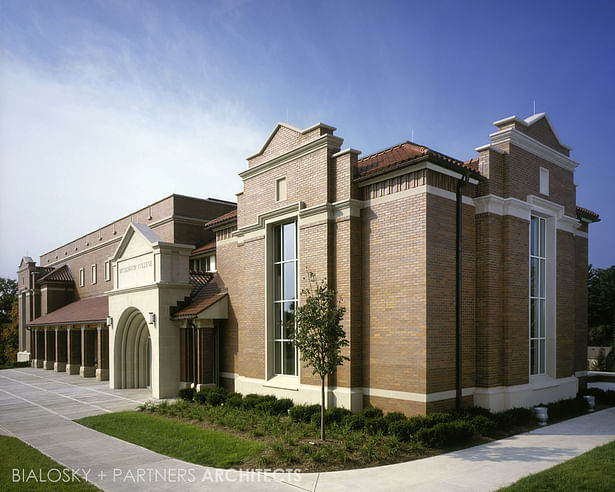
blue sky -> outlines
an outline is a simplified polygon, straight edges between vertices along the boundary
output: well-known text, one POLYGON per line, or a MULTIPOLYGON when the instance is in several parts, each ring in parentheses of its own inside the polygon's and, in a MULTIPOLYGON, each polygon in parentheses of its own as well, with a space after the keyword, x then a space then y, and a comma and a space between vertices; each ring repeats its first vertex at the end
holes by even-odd
POLYGON ((581 163, 576 172, 577 204, 600 212, 603 221, 590 227, 590 262, 601 268, 615 264, 615 200, 613 196, 615 164, 610 147, 615 100, 615 9, 610 2, 520 2, 252 1, 48 1, 0 0, 0 276, 14 276, 21 255, 33 257, 172 193, 231 199, 242 188, 237 173, 246 167, 245 157, 257 151, 279 120, 304 128, 320 120, 337 127, 346 144, 368 154, 410 138, 461 160, 475 156, 475 147, 488 143, 493 121, 513 114, 524 118, 536 112, 546 112, 563 142, 573 148, 571 157, 581 163))

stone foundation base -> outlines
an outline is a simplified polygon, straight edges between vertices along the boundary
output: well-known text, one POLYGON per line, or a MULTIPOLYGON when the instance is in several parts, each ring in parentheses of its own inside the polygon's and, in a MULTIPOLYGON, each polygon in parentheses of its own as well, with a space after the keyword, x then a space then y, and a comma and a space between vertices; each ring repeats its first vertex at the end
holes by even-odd
POLYGON ((33 359, 32 362, 32 367, 35 368, 42 368, 43 366, 43 360, 39 359, 33 359))
POLYGON ((209 383, 207 384, 197 384, 196 387, 196 392, 201 391, 201 389, 214 387, 217 386, 213 383, 209 383))
POLYGON ((96 371, 95 367, 91 366, 82 366, 81 365, 79 375, 80 373, 80 377, 95 377, 96 375, 96 371))
POLYGON ((109 380, 109 370, 107 369, 96 369, 96 380, 101 381, 105 381, 109 380))
POLYGON ((43 363, 42 367, 47 370, 53 370, 55 362, 54 361, 50 361, 44 360, 43 363))
POLYGON ((24 351, 22 352, 18 352, 17 355, 17 362, 26 362, 30 361, 30 356, 31 356, 30 352, 24 351))
POLYGON ((57 372, 65 372, 66 370, 66 363, 64 362, 55 362, 54 365, 54 371, 57 372))
POLYGON ((65 370, 67 374, 71 375, 75 375, 80 373, 80 365, 74 364, 67 364, 65 370))

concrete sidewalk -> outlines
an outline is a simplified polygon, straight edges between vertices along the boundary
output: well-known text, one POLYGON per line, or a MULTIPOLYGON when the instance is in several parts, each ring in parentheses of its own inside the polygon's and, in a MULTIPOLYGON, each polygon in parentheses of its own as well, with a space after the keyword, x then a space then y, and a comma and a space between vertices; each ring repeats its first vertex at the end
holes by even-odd
POLYGON ((164 456, 84 427, 71 420, 85 416, 133 408, 150 398, 147 390, 110 390, 105 383, 40 369, 25 368, 0 371, 0 433, 16 436, 68 468, 77 469, 102 490, 287 490, 331 491, 451 490, 493 490, 511 483, 526 475, 548 468, 615 439, 615 408, 587 415, 520 435, 473 448, 415 461, 380 467, 349 471, 306 474, 284 473, 269 474, 228 471, 199 466, 164 456))

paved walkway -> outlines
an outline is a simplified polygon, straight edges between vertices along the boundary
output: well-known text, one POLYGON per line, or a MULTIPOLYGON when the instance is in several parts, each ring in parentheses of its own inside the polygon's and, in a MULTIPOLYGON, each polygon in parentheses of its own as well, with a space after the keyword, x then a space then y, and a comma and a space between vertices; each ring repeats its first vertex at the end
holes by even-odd
POLYGON ((134 408, 149 398, 149 390, 111 390, 105 383, 40 369, 25 368, 0 371, 0 433, 16 436, 49 456, 62 465, 77 471, 104 490, 251 490, 366 491, 370 492, 404 490, 470 491, 494 490, 511 483, 528 474, 543 470, 576 456, 596 446, 615 440, 615 407, 496 442, 430 458, 375 468, 315 474, 276 473, 270 474, 229 471, 203 467, 167 457, 76 424, 73 420, 80 417, 134 408))

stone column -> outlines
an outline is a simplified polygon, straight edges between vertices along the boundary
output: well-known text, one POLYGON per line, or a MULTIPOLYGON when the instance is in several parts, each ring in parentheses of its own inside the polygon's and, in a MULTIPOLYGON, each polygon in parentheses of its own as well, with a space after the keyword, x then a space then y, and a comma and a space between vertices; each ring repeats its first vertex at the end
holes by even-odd
POLYGON ((56 326, 55 331, 56 361, 55 359, 54 370, 56 372, 66 372, 67 354, 67 331, 56 326))
POLYGON ((80 377, 93 377, 97 374, 94 365, 94 360, 95 356, 94 352, 95 346, 96 330, 87 329, 86 325, 82 325, 81 330, 81 356, 80 377))
POLYGON ((45 347, 44 332, 41 328, 35 328, 36 350, 37 356, 34 367, 42 368, 44 364, 45 347))
POLYGON ((76 329, 71 324, 67 329, 67 359, 66 372, 72 375, 80 373, 81 359, 81 329, 76 329))
POLYGON ((43 364, 43 368, 47 370, 53 370, 55 362, 55 331, 49 327, 44 327, 44 336, 45 358, 43 364))
POLYGON ((104 329, 102 324, 98 324, 97 331, 98 342, 97 346, 98 350, 97 358, 98 362, 98 366, 96 370, 96 379, 100 381, 107 381, 109 378, 109 333, 108 329, 104 329))
POLYGON ((36 328, 31 328, 30 331, 30 336, 31 340, 30 344, 31 356, 31 367, 36 368, 37 366, 38 353, 37 348, 37 332, 36 328))

